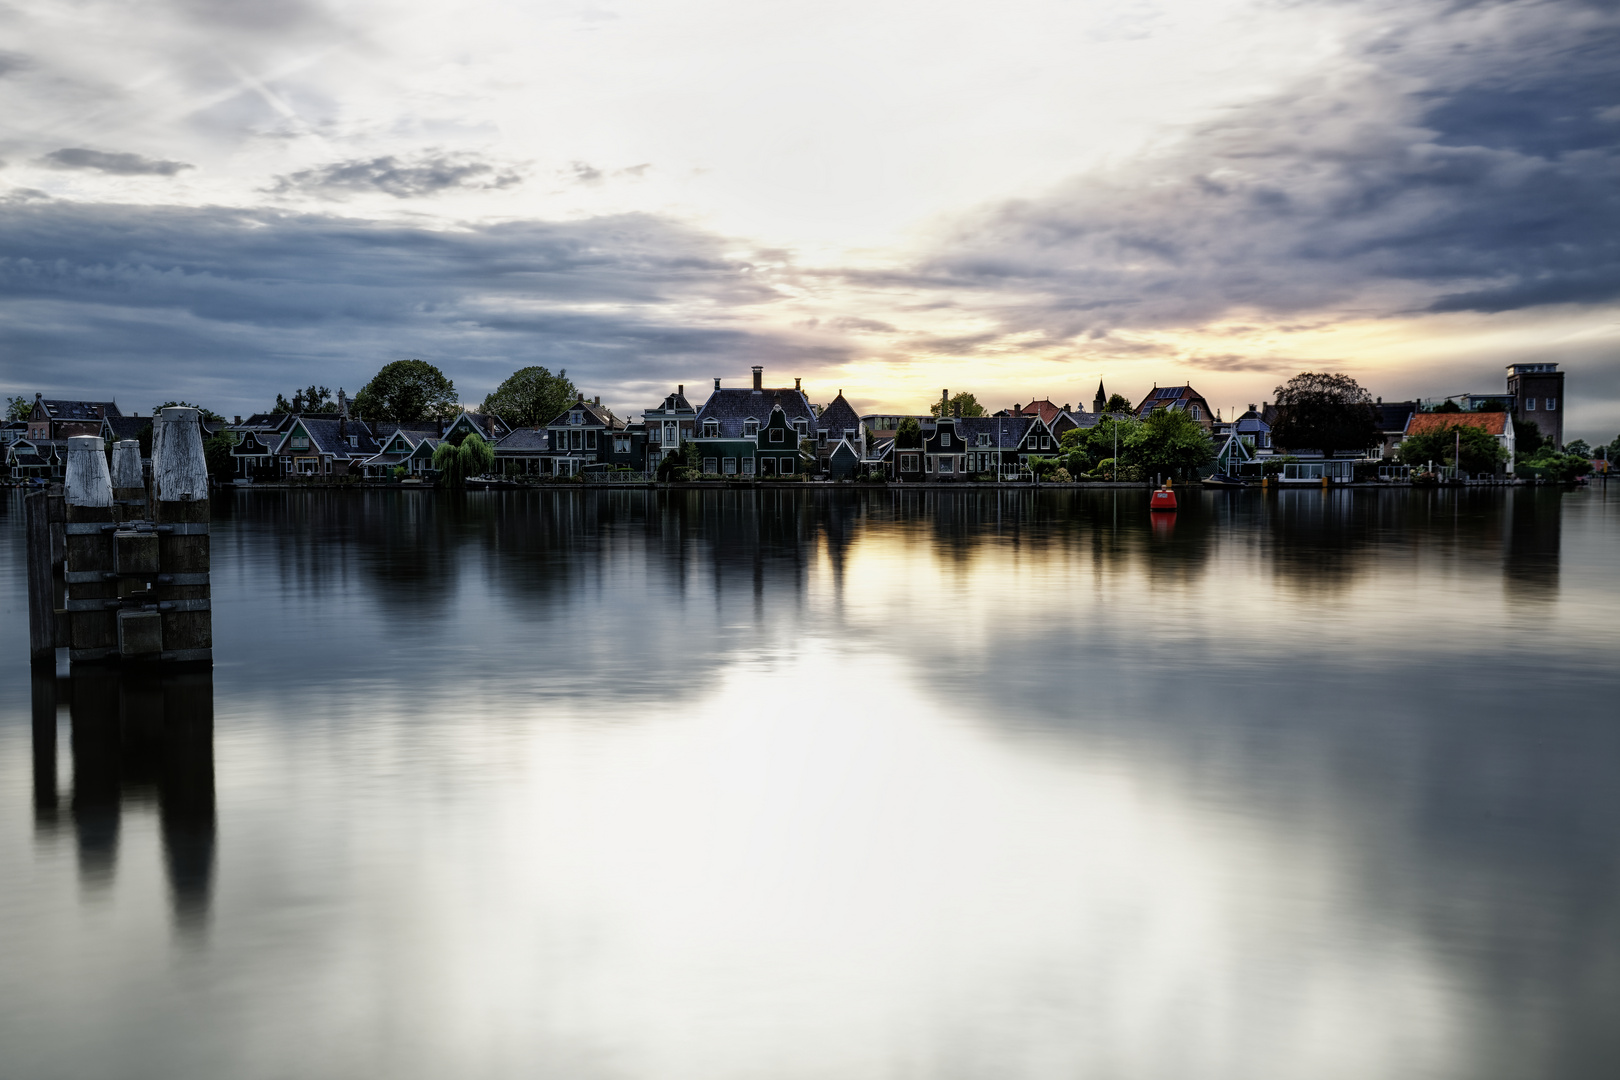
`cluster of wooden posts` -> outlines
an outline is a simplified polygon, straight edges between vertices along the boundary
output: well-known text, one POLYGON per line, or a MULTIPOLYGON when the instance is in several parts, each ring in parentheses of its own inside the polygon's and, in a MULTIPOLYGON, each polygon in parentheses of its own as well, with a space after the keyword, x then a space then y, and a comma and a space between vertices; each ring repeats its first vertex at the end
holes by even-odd
POLYGON ((66 647, 73 662, 211 662, 210 517, 208 480, 198 410, 174 406, 163 410, 154 425, 150 479, 145 475, 138 442, 127 440, 114 444, 110 467, 104 441, 100 436, 71 437, 63 488, 30 494, 26 504, 31 657, 37 662, 53 660, 57 648, 66 647))

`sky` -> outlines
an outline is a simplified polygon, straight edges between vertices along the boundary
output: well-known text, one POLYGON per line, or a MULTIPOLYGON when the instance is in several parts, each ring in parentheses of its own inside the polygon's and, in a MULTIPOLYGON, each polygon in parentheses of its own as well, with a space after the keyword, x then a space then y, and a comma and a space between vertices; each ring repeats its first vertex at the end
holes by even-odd
POLYGON ((1188 380, 1222 410, 1261 401, 1298 370, 1344 371, 1385 400, 1501 390, 1506 363, 1556 361, 1568 372, 1566 438, 1611 439, 1620 420, 1620 0, 1000 0, 697 0, 438 4, 369 0, 0 0, 0 393, 116 399, 127 412, 182 398, 228 414, 253 412, 311 382, 354 392, 391 359, 431 360, 473 404, 519 367, 542 363, 632 417, 682 382, 700 399, 716 377, 741 385, 758 363, 772 386, 802 378, 813 402, 844 392, 860 411, 921 411, 947 387, 997 408, 1038 398, 1088 405, 1099 381, 1130 398, 1188 380))

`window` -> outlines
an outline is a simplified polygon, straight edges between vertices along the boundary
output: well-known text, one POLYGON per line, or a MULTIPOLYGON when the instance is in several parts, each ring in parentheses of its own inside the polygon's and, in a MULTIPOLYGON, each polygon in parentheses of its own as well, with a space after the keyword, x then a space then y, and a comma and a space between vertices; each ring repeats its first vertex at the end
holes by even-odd
POLYGON ((770 476, 775 474, 775 459, 771 457, 764 457, 759 459, 759 468, 762 476, 770 476))
POLYGON ((941 432, 940 437, 940 443, 942 447, 950 447, 952 443, 950 432, 941 432))
POLYGON ((704 420, 703 431, 704 437, 713 438, 718 436, 718 423, 714 420, 704 420))
POLYGON ((585 449, 596 449, 597 445, 597 432, 594 430, 587 430, 584 432, 585 440, 585 449))
POLYGON ((773 444, 781 444, 784 440, 785 432, 779 428, 773 428, 770 432, 769 442, 773 444))
POLYGON ((291 447, 296 450, 308 449, 309 445, 309 438, 305 435, 294 435, 291 440, 291 447))
POLYGON ((722 466, 722 470, 723 474, 730 475, 735 474, 737 470, 737 458, 728 456, 723 459, 722 466))
POLYGON ((582 412, 578 411, 574 411, 570 415, 569 423, 573 425, 580 425, 582 422, 582 412))
POLYGON ((357 448, 359 439, 357 435, 349 435, 347 437, 349 446, 357 448))
POLYGON ((1525 411, 1535 411, 1537 399, 1534 397, 1530 397, 1525 399, 1525 411))
POLYGON ((792 475, 795 470, 795 459, 791 458, 784 458, 779 461, 778 469, 782 475, 792 475))
POLYGON ((1554 411, 1557 407, 1557 399, 1553 397, 1549 397, 1545 399, 1544 408, 1547 411, 1554 411))
POLYGON ((805 437, 807 430, 807 422, 803 419, 797 419, 793 421, 793 428, 801 439, 805 437))
POLYGON ((1202 419, 1202 413, 1200 407, 1196 404, 1189 405, 1189 413, 1192 418, 1196 420, 1202 419))
POLYGON ((583 432, 576 430, 571 432, 569 436, 570 444, 570 449, 582 449, 583 432))
POLYGON ((628 454, 630 451, 630 438, 627 436, 614 436, 613 443, 613 449, 616 454, 628 454))
POLYGON ((744 421, 744 433, 745 437, 757 436, 759 429, 759 425, 757 420, 751 418, 744 421))
POLYGON ((917 455, 914 453, 900 454, 899 469, 903 472, 914 472, 918 471, 917 455))
POLYGON ((925 472, 934 472, 934 458, 931 454, 924 457, 925 472))
POLYGON ((704 457, 703 462, 702 471, 707 474, 711 474, 716 472, 716 459, 712 457, 704 457))
POLYGON ((829 433, 827 429, 818 429, 818 444, 822 446, 827 445, 829 433))
POLYGON ((662 428, 655 425, 649 429, 649 442, 656 445, 661 445, 662 441, 662 428))
POLYGON ((951 457, 946 456, 939 458, 939 466, 938 471, 942 474, 949 474, 953 473, 953 467, 954 463, 951 457))
POLYGON ((990 437, 988 433, 980 433, 977 438, 977 444, 981 447, 985 447, 990 445, 990 437))
POLYGON ((755 459, 751 457, 744 457, 741 459, 742 471, 743 476, 752 476, 755 472, 755 459))

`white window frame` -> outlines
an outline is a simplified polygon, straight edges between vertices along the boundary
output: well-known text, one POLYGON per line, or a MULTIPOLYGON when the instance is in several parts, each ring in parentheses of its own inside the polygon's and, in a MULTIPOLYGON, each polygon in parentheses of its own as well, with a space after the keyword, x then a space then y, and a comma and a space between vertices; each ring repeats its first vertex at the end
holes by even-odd
POLYGON ((717 459, 713 457, 706 457, 702 459, 702 470, 704 474, 712 474, 716 472, 717 464, 717 459))
POLYGON ((1536 407, 1537 398, 1533 397, 1527 397, 1525 400, 1525 411, 1536 411, 1537 405, 1536 407))
POLYGON ((1544 399, 1544 411, 1556 411, 1557 407, 1557 397, 1548 397, 1544 399))
POLYGON ((743 433, 745 437, 754 437, 758 435, 759 431, 759 423, 756 419, 748 418, 744 422, 744 431, 743 433))
POLYGON ((950 432, 940 432, 940 445, 943 447, 950 447, 952 444, 950 432))
POLYGON ((938 464, 938 472, 941 474, 955 474, 953 457, 947 456, 940 456, 938 464))
POLYGON ((751 476, 755 475, 756 468, 755 463, 755 458, 751 456, 743 456, 741 460, 741 474, 745 476, 751 476))
POLYGON ((703 438, 713 438, 718 437, 718 422, 715 420, 705 420, 703 426, 703 438))
POLYGON ((913 452, 903 453, 899 455, 899 467, 901 472, 914 472, 918 471, 917 453, 913 452))

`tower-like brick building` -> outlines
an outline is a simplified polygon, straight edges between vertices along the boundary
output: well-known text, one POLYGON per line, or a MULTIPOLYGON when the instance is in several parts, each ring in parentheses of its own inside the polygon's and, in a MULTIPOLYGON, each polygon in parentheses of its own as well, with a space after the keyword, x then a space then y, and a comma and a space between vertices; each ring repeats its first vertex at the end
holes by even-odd
POLYGON ((1508 366, 1506 389, 1513 396, 1517 419, 1534 423, 1543 436, 1550 438, 1557 449, 1563 450, 1563 417, 1565 408, 1564 387, 1565 373, 1558 371, 1556 363, 1516 363, 1508 366))

